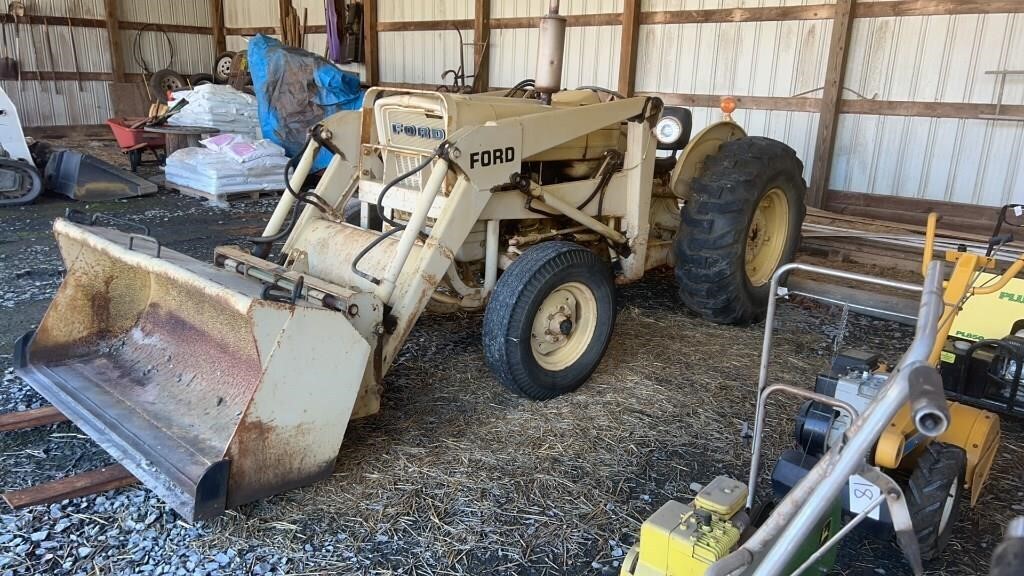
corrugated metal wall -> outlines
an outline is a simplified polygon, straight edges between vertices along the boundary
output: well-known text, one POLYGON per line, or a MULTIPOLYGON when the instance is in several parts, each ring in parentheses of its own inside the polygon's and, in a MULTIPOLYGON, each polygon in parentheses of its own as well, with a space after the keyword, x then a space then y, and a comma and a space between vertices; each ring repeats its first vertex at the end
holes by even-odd
MULTIPOLYGON (((1024 122, 969 119, 892 117, 845 114, 841 116, 830 185, 832 189, 996 206, 1012 201, 1024 202, 1024 122)), ((845 85, 870 98, 916 101, 994 103, 997 97, 997 78, 984 72, 1001 69, 1024 70, 1024 14, 994 15, 921 16, 855 20, 845 85)), ((1004 104, 1024 104, 1024 77, 1016 76, 1007 81, 1004 104)))
MULTIPOLYGON (((1024 122, 841 114, 830 187, 837 190, 991 205, 1024 200, 1024 122)), ((995 103, 997 78, 983 72, 996 69, 1024 69, 1024 14, 993 14, 989 15, 919 16, 855 19, 850 51, 843 98, 872 97, 882 100, 925 102, 995 103)), ((778 97, 820 97, 832 28, 831 19, 814 20, 643 25, 640 30, 636 89, 641 92, 778 97)), ((439 72, 454 61, 452 32, 382 32, 381 37, 382 82, 437 84, 439 72)), ((567 38, 564 86, 590 85, 617 86, 621 26, 570 27, 567 38)), ((778 138, 796 149, 805 164, 805 177, 810 180, 819 113, 740 109, 734 116, 750 133, 778 138)), ((490 39, 491 86, 509 86, 534 73, 538 35, 534 29, 494 29, 490 39)), ((470 1, 419 2, 412 0, 381 0, 381 19, 389 21, 462 19, 473 17, 470 1)), ((826 4, 830 0, 643 0, 642 11, 702 10, 826 4)), ((493 1, 491 18, 537 17, 546 11, 547 0, 493 1)), ((564 14, 622 13, 622 0, 562 0, 564 14)), ((1004 103, 1024 105, 1024 77, 1008 80, 1004 103)), ((722 117, 717 108, 694 108, 696 131, 722 117)))
MULTIPOLYGON (((460 64, 460 49, 464 54, 466 74, 472 74, 474 69, 473 46, 459 47, 459 34, 452 28, 442 30, 401 32, 381 32, 379 36, 380 58, 380 80, 386 82, 438 85, 442 83, 441 76, 445 71, 457 69, 460 64)), ((440 0, 429 2, 418 0, 380 0, 378 6, 380 22, 407 21, 446 21, 471 19, 475 17, 474 0, 440 0)), ((474 43, 473 30, 462 30, 463 43, 474 43)))
MULTIPOLYGON (((996 205, 1012 200, 1024 201, 1024 122, 841 114, 830 187, 836 190, 996 205)), ((855 19, 844 96, 920 102, 994 103, 997 81, 986 70, 1024 68, 1024 14, 917 16, 855 19)), ((809 97, 821 96, 832 20, 817 20, 643 25, 640 30, 636 89, 643 92, 780 97, 789 97, 811 91, 809 97)), ((460 49, 454 30, 380 31, 381 82, 438 85, 443 71, 458 66, 460 49)), ((100 123, 110 110, 105 82, 85 82, 81 93, 72 82, 61 82, 59 96, 48 81, 25 81, 20 88, 10 81, 2 84, 20 105, 27 125, 100 123)), ((621 30, 619 25, 569 27, 567 38, 564 86, 591 84, 613 88, 617 86, 621 30)), ((751 133, 782 139, 796 149, 810 173, 818 121, 818 113, 741 109, 735 116, 751 133)), ((509 86, 534 73, 537 45, 536 30, 495 28, 489 40, 492 87, 509 86)), ((474 0, 378 0, 380 22, 469 20, 474 18, 474 0)), ((149 0, 120 0, 123 20, 209 26, 208 0, 181 0, 157 3, 149 0)), ((729 9, 823 4, 829 0, 643 0, 643 11, 729 9)), ((225 0, 225 26, 236 29, 273 28, 279 24, 277 1, 225 0)), ((82 70, 110 72, 104 29, 75 29, 82 70)), ((190 72, 205 71, 213 57, 210 39, 175 33, 176 65, 190 72)), ((536 17, 546 12, 547 0, 492 1, 492 18, 536 17)), ((562 0, 564 14, 621 14, 622 0, 562 0)), ((145 31, 141 49, 151 67, 163 66, 163 35, 145 31)), ((294 0, 300 17, 306 9, 310 26, 324 25, 323 0, 294 0)), ((1024 77, 1009 80, 1003 102, 1024 105, 1024 77)), ((83 0, 75 16, 103 18, 102 0, 83 0)), ((141 70, 132 56, 135 32, 125 29, 123 41, 129 73, 141 70)), ((721 117, 717 108, 694 108, 697 130, 721 117)), ((38 12, 64 15, 63 0, 38 0, 38 12)), ((309 34, 305 48, 323 54, 325 34, 309 34)), ((50 26, 55 44, 67 46, 67 27, 50 26)), ((72 71, 68 50, 58 50, 58 70, 72 71)), ((245 49, 243 37, 228 36, 229 49, 245 49)), ((22 58, 28 70, 34 69, 32 51, 24 48, 22 58)), ((473 68, 472 47, 464 47, 468 74, 473 68)), ((39 26, 23 27, 23 47, 29 30, 40 39, 39 26)), ((472 30, 463 30, 465 42, 474 42, 472 30)))
MULTIPOLYGON (((106 28, 60 26, 60 18, 56 18, 48 25, 54 61, 50 63, 45 43, 44 26, 40 24, 20 25, 21 46, 20 59, 22 71, 43 71, 43 80, 4 81, 0 83, 18 108, 23 123, 26 127, 101 124, 112 116, 112 105, 109 97, 107 80, 84 80, 80 91, 75 80, 53 81, 46 78, 51 71, 74 73, 73 54, 77 54, 79 70, 85 73, 113 73, 106 28), (72 52, 72 31, 76 50, 72 52)), ((208 0, 176 0, 172 2, 155 2, 151 0, 119 0, 120 21, 195 26, 210 26, 208 0)), ((175 52, 174 69, 184 73, 207 72, 213 64, 213 48, 211 35, 170 33, 175 52)), ((28 4, 28 14, 104 20, 104 0, 36 0, 28 4)), ((140 39, 141 51, 151 69, 162 68, 168 64, 166 40, 162 33, 144 31, 140 39)), ((127 73, 140 73, 141 69, 133 58, 136 30, 122 30, 122 45, 127 73)), ((6 53, 14 55, 13 24, 8 24, 6 53)))
MULTIPOLYGON (((249 0, 223 0, 225 28, 262 28, 278 26, 280 21, 280 12, 278 2, 274 0, 253 1, 249 0)), ((233 51, 245 50, 247 45, 244 37, 237 35, 227 35, 227 49, 233 51)), ((320 11, 324 10, 321 4, 320 11)), ((279 34, 273 36, 279 38, 279 34)))
MULTIPOLYGON (((110 105, 106 81, 83 81, 81 91, 74 81, 27 80, 20 81, 3 81, 0 85, 13 101, 25 126, 44 126, 101 123, 109 117, 110 105)), ((52 70, 74 72, 73 53, 71 49, 71 34, 73 29, 79 68, 82 72, 110 72, 111 66, 106 30, 98 28, 71 28, 54 20, 49 27, 54 62, 50 63, 46 49, 42 25, 20 24, 20 66, 23 71, 52 70)), ((100 19, 104 18, 103 0, 88 0, 72 3, 61 0, 41 0, 30 5, 30 13, 53 16, 65 16, 69 14, 67 7, 73 4, 72 16, 100 19)), ((7 45, 3 48, 5 54, 14 55, 14 25, 9 22, 6 26, 7 45)))
MULTIPOLYGON (((280 24, 280 10, 277 0, 254 1, 250 0, 223 0, 225 25, 226 29, 276 29, 280 24)), ((309 26, 324 26, 326 22, 324 0, 291 0, 301 20, 305 16, 309 26)), ((327 35, 323 33, 310 33, 305 36, 303 48, 316 54, 326 55, 327 35)), ((231 51, 247 50, 247 40, 245 36, 230 33, 226 38, 227 49, 231 51)), ((360 63, 340 66, 345 70, 359 75, 365 79, 365 68, 360 63)), ((275 38, 280 39, 280 34, 269 34, 275 38)), ((382 10, 387 1, 381 1, 382 10)))
POLYGON ((151 73, 167 67, 186 75, 210 72, 215 54, 211 35, 188 34, 171 32, 165 36, 159 29, 160 24, 211 27, 209 0, 175 0, 171 2, 156 2, 152 0, 119 0, 119 14, 122 21, 150 23, 154 25, 143 31, 131 30, 121 30, 122 44, 127 73, 143 73, 142 63, 146 64, 151 73), (169 45, 173 47, 173 61, 170 57, 169 45))
MULTIPOLYGON (((641 92, 788 97, 819 88, 824 84, 826 59, 832 27, 831 20, 645 25, 640 30, 636 89, 641 92)), ((785 142, 795 149, 805 165, 805 176, 809 181, 818 124, 818 113, 740 109, 733 117, 751 134, 771 137, 785 142)), ((744 6, 797 5, 810 3, 805 1, 758 2, 754 1, 644 0, 644 11, 728 8, 744 6)), ((694 133, 722 118, 719 108, 692 108, 694 115, 694 133)))
MULTIPOLYGON (((563 86, 573 88, 585 85, 593 85, 614 89, 617 85, 621 36, 621 25, 605 26, 568 27, 566 37, 566 47, 563 71, 563 86)), ((524 79, 533 77, 536 66, 538 42, 538 31, 532 28, 521 29, 492 29, 490 43, 490 76, 492 86, 509 87, 524 79)), ((492 18, 537 17, 547 13, 548 0, 530 0, 513 2, 492 2, 492 18)), ((622 13, 622 0, 572 0, 562 3, 562 13, 568 15, 622 13)))

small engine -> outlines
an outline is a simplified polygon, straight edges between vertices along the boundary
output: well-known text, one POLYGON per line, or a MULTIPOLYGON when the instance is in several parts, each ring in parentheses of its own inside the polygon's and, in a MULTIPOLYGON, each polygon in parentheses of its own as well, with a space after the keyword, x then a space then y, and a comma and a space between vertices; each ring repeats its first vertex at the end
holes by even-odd
MULTIPOLYGON (((778 499, 783 498, 806 474, 826 451, 841 440, 851 422, 849 414, 818 402, 809 401, 802 403, 796 419, 794 434, 797 447, 783 451, 771 474, 773 494, 778 499)), ((864 412, 885 385, 890 375, 886 368, 880 361, 879 355, 856 350, 844 350, 834 360, 830 373, 818 375, 815 385, 815 392, 836 398, 850 405, 860 413, 864 412)), ((864 524, 872 529, 886 529, 891 519, 885 502, 878 507, 878 513, 868 518, 864 524)), ((849 494, 845 492, 842 500, 843 510, 850 512, 849 494)), ((909 447, 916 441, 912 439, 907 442, 909 447)))
POLYGON ((1024 328, 999 340, 982 340, 975 342, 952 338, 946 345, 942 354, 940 370, 947 396, 962 403, 983 408, 1006 415, 1024 417, 1024 328))
POLYGON ((620 576, 699 576, 704 574, 708 567, 728 554, 738 545, 742 534, 751 523, 744 507, 748 492, 745 484, 724 476, 718 476, 702 489, 690 505, 670 500, 642 524, 639 542, 625 555, 620 576))

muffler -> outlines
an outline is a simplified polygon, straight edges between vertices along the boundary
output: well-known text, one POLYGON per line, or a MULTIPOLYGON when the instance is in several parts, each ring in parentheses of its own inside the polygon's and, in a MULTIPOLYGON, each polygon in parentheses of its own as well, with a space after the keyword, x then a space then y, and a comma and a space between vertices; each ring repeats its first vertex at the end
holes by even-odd
POLYGON ((307 304, 268 299, 262 283, 163 248, 154 239, 103 228, 84 227, 59 218, 53 228, 68 272, 38 329, 23 336, 16 345, 15 363, 18 374, 188 521, 212 517, 229 508, 330 476, 366 370, 371 347, 341 312, 307 304))
POLYGON ((548 13, 540 19, 538 57, 536 71, 535 90, 540 94, 542 102, 550 106, 553 94, 560 91, 562 78, 567 19, 559 14, 559 0, 550 0, 548 13))

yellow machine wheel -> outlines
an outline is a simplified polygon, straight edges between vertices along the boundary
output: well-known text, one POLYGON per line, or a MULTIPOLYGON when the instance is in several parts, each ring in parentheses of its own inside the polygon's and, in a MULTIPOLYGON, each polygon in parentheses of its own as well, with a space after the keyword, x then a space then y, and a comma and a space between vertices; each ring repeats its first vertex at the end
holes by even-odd
POLYGON ((759 287, 769 283, 774 272, 781 264, 789 238, 790 226, 790 209, 787 195, 782 188, 773 187, 761 199, 756 208, 747 230, 747 242, 745 252, 745 267, 747 276, 752 286, 759 287))
POLYGON ((588 348, 596 330, 598 310, 596 298, 590 288, 578 282, 569 282, 558 287, 543 301, 535 316, 531 333, 531 349, 535 359, 544 369, 558 371, 568 368, 579 359, 588 348))

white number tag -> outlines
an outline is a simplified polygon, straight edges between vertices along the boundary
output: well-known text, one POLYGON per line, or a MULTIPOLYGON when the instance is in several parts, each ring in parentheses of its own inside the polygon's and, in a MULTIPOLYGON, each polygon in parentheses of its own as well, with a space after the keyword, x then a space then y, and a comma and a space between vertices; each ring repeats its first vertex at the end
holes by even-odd
MULTIPOLYGON (((880 495, 881 491, 878 487, 864 478, 858 475, 852 475, 849 480, 849 493, 850 509, 852 513, 858 514, 867 509, 872 502, 880 495)), ((868 513, 868 517, 877 520, 880 518, 880 504, 868 513)))

